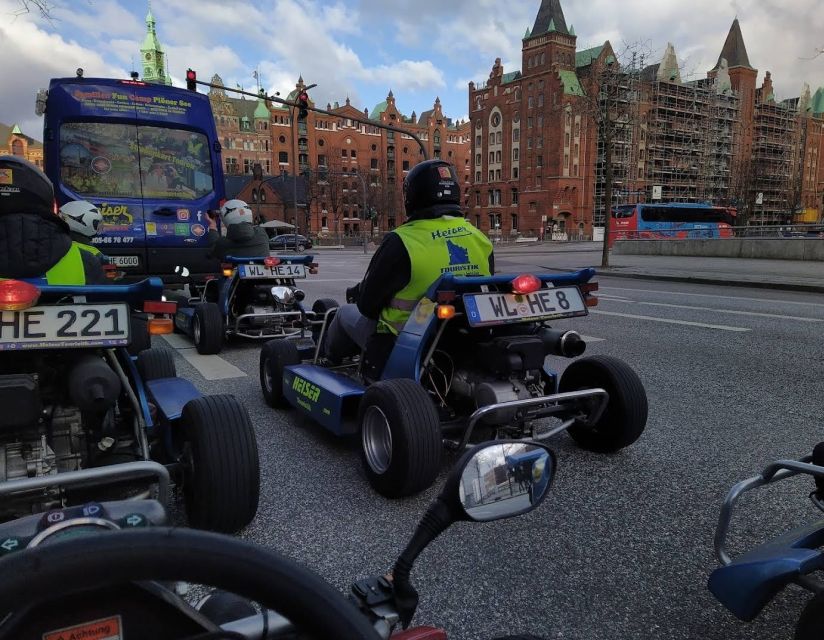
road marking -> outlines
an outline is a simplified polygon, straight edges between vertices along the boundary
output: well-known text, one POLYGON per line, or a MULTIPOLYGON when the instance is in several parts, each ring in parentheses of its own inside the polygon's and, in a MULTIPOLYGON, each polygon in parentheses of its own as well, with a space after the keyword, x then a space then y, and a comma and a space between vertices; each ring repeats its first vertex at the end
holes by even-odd
POLYGON ((324 282, 356 282, 359 280, 355 277, 350 278, 328 279, 316 279, 312 278, 311 280, 307 280, 307 284, 317 283, 324 282))
POLYGON ((189 340, 180 335, 172 334, 162 336, 167 343, 172 347, 207 380, 218 380, 243 377, 247 377, 247 373, 217 355, 200 355, 189 340))
POLYGON ((634 301, 626 299, 610 298, 606 298, 598 296, 606 301, 622 302, 643 305, 679 309, 683 309, 707 311, 728 314, 791 320, 803 322, 824 323, 824 318, 817 318, 803 317, 748 311, 723 309, 708 307, 688 305, 683 305, 642 301, 634 301))
POLYGON ((601 288, 600 291, 613 290, 639 292, 683 296, 718 298, 728 300, 737 300, 763 302, 772 303, 779 302, 789 304, 818 307, 824 307, 824 303, 819 303, 784 300, 779 298, 771 299, 727 295, 709 294, 686 292, 679 292, 660 290, 636 289, 610 286, 601 288))
POLYGON ((723 325, 718 325, 696 322, 655 317, 632 314, 628 314, 613 312, 609 312, 597 310, 590 310, 591 314, 607 315, 634 319, 647 320, 672 324, 691 326, 737 332, 750 332, 751 328, 738 327, 723 325))

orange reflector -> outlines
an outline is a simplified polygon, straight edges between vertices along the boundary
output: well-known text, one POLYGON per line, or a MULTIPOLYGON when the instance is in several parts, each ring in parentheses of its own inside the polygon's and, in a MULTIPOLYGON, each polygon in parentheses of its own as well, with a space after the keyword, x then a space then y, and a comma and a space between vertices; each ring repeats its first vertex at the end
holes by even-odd
POLYGON ((579 287, 582 293, 590 293, 599 290, 599 284, 596 282, 590 282, 580 285, 579 287))
POLYGON ((0 310, 6 310, 13 311, 26 309, 35 305, 39 298, 40 290, 35 286, 26 282, 15 280, 5 280, 0 282, 0 310))
POLYGON ((443 320, 450 319, 454 317, 456 313, 455 307, 452 305, 439 305, 436 312, 437 318, 443 320))
POLYGON ((539 278, 531 274, 521 274, 512 280, 512 292, 518 294, 525 294, 534 292, 538 290, 542 287, 542 283, 539 278))
POLYGON ((177 307, 177 302, 153 301, 145 301, 143 307, 143 311, 147 313, 170 314, 176 313, 177 307))
POLYGON ((316 268, 311 268, 310 266, 309 273, 312 274, 316 274, 318 273, 318 269, 316 268))
POLYGON ((153 335, 169 334, 173 333, 173 322, 171 318, 151 318, 148 322, 148 329, 150 334, 153 335))
POLYGON ((585 299, 585 303, 587 307, 593 307, 597 306, 598 302, 598 298, 594 296, 587 296, 585 299))
POLYGON ((224 268, 222 272, 224 277, 231 277, 233 272, 234 271, 230 268, 224 268))
POLYGON ((272 267, 277 266, 281 263, 281 259, 274 257, 269 256, 271 257, 266 257, 264 260, 264 265, 268 267, 272 267))

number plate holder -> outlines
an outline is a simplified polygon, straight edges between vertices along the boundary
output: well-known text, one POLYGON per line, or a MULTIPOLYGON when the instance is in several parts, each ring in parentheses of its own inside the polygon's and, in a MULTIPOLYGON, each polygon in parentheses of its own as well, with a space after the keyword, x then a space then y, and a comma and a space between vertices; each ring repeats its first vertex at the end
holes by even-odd
POLYGON ((66 348, 115 347, 128 345, 130 341, 130 309, 126 303, 104 303, 100 304, 73 304, 37 306, 18 311, 0 311, 0 351, 9 351, 66 348))
POLYGON ((589 314, 582 295, 577 286, 568 287, 544 288, 529 294, 495 293, 473 294, 464 294, 463 298, 468 324, 473 327, 520 323, 584 316, 589 314))
POLYGON ((257 264, 245 265, 238 265, 238 272, 241 279, 301 279, 306 278, 306 266, 302 264, 297 264, 283 263, 275 266, 269 266, 257 264))

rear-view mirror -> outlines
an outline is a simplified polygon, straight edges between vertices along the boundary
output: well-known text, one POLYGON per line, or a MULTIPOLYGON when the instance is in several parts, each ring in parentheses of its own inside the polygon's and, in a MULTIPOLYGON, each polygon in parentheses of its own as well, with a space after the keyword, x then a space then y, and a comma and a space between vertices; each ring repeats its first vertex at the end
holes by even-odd
POLYGON ((529 442, 510 442, 491 443, 477 450, 466 462, 461 474, 459 489, 460 502, 467 516, 474 521, 488 521, 511 517, 533 510, 541 503, 548 493, 555 472, 555 458, 551 451, 543 445, 529 442))

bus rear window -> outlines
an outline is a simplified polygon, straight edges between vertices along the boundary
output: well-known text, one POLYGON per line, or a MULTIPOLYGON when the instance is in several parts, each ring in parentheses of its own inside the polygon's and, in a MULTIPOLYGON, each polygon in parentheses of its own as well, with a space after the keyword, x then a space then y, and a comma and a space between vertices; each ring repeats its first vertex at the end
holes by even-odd
POLYGON ((682 222, 707 223, 728 222, 728 217, 723 210, 715 207, 676 207, 654 206, 645 205, 641 209, 641 213, 642 217, 645 222, 682 222))
POLYGON ((105 123, 74 122, 62 124, 60 131, 60 179, 65 186, 83 197, 126 198, 144 198, 166 200, 192 200, 211 193, 213 185, 210 151, 206 136, 192 131, 160 127, 105 123))

